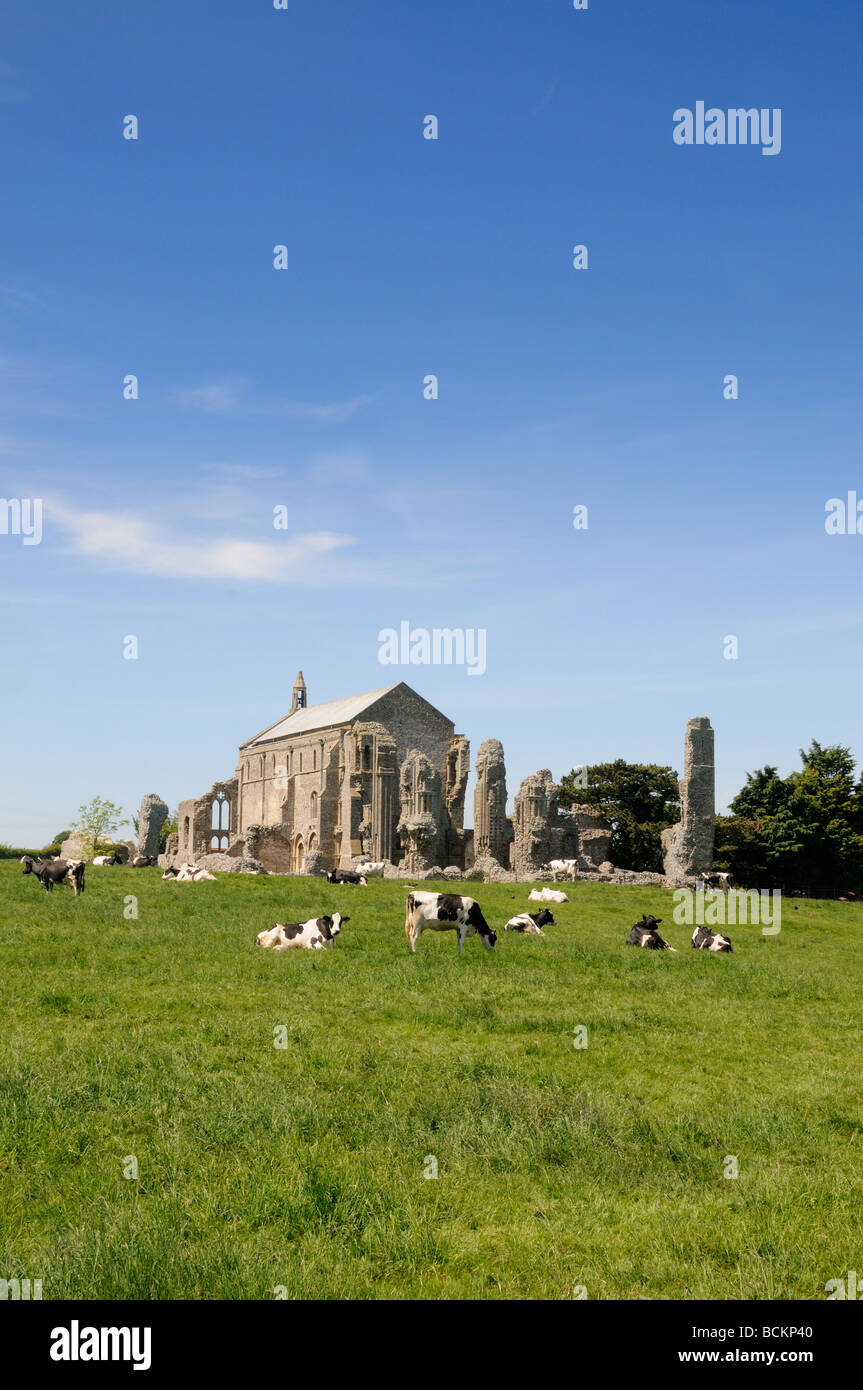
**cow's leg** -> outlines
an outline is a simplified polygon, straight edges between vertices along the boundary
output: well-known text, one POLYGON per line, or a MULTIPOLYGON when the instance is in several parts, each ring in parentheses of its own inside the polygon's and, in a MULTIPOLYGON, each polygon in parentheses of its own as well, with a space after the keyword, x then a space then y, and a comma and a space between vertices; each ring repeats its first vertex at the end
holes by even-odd
POLYGON ((460 923, 457 930, 458 936, 458 945, 459 955, 463 955, 464 951, 465 933, 465 927, 460 923))
POLYGON ((411 924, 410 939, 412 953, 416 953, 418 939, 421 932, 421 927, 417 924, 411 924))

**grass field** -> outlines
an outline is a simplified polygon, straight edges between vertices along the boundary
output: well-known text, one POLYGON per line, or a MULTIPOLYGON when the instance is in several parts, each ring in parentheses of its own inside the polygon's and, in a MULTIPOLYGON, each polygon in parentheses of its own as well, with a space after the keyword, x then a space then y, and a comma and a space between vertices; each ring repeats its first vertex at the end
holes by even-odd
MULTIPOLYGON (((404 937, 404 885, 373 880, 367 889, 336 888, 320 880, 230 876, 205 884, 163 884, 160 870, 90 869, 83 897, 61 888, 49 896, 14 863, 1 863, 0 898, 4 1019, 0 1049, 0 1277, 43 1279, 43 1298, 261 1299, 283 1288, 289 1298, 571 1298, 577 1285, 592 1299, 822 1299, 826 1281, 861 1266, 861 906, 811 901, 786 902, 781 935, 764 939, 753 925, 732 929, 735 955, 693 952, 665 890, 574 884, 545 940, 500 934, 494 956, 472 939, 459 959, 454 934, 424 934, 413 957, 404 937), (339 908, 353 918, 330 951, 274 953, 253 947, 260 928, 339 908), (679 955, 638 951, 622 943, 641 911, 655 911, 679 955), (123 918, 126 894, 138 896, 138 920, 123 918), (587 1049, 572 1045, 577 1024, 587 1027, 587 1049), (738 1160, 739 1178, 725 1177, 727 1155, 738 1160)), ((526 887, 469 885, 494 927, 528 905, 526 887)))

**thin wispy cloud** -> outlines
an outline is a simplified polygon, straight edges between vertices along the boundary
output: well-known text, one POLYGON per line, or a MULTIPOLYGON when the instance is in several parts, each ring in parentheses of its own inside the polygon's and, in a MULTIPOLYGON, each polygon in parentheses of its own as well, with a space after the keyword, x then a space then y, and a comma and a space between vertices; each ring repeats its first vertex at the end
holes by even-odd
POLYGON ((540 101, 533 109, 532 114, 537 115, 549 106, 555 95, 558 85, 558 79, 554 78, 548 85, 540 101))
POLYGON ((318 454, 312 460, 307 471, 309 481, 322 486, 327 486, 365 482, 371 475, 370 461, 365 453, 352 449, 346 449, 318 454))
POLYGON ((356 543, 353 536, 323 531, 284 536, 273 540, 252 540, 232 536, 210 537, 189 535, 188 526, 176 532, 155 521, 107 511, 78 511, 54 501, 45 507, 49 522, 67 535, 72 551, 115 571, 131 572, 155 577, 249 583, 274 582, 313 587, 341 581, 345 576, 337 555, 356 543))
POLYGON ((310 402, 287 399, 256 399, 250 395, 248 384, 245 380, 228 379, 178 391, 175 398, 181 406, 213 414, 222 414, 249 417, 276 417, 321 423, 337 423, 349 420, 373 400, 371 395, 364 394, 341 401, 325 402, 310 402))

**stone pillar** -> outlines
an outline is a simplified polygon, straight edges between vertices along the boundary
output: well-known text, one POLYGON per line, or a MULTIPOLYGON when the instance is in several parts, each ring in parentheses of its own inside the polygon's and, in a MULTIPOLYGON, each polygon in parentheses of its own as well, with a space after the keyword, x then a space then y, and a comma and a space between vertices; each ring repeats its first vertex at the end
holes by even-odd
POLYGON ((427 756, 417 749, 410 749, 403 763, 400 776, 400 797, 401 815, 397 829, 405 853, 399 867, 408 875, 415 874, 440 864, 441 850, 446 848, 443 833, 444 808, 440 774, 427 756))
POLYGON ((454 830, 462 830, 464 825, 464 810, 466 789, 470 768, 469 760, 470 748, 469 742, 463 735, 455 735, 451 741, 447 751, 445 767, 445 785, 444 798, 450 826, 454 830))
POLYGON ((552 857, 551 830, 558 820, 557 787, 548 769, 543 769, 523 781, 515 798, 514 835, 512 866, 518 876, 525 877, 537 870, 552 857))
POLYGON ((503 867, 507 866, 509 838, 506 810, 507 789, 503 746, 498 739, 487 739, 481 744, 477 754, 476 765, 477 780, 474 792, 474 855, 476 859, 491 858, 503 867))
POLYGON ((714 732, 707 717, 690 718, 686 729, 683 778, 679 782, 681 809, 681 822, 662 831, 664 870, 670 886, 678 885, 687 878, 710 872, 713 862, 715 826, 715 787, 714 732))
POLYGON ((156 858, 159 853, 159 843, 161 827, 169 814, 169 807, 155 794, 146 794, 142 799, 139 812, 138 851, 141 855, 156 858))

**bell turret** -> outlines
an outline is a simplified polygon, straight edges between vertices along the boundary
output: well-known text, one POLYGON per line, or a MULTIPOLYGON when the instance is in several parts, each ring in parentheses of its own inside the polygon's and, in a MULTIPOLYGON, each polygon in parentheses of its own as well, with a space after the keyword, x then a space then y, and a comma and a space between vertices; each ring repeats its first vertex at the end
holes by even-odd
POLYGON ((298 674, 293 687, 291 713, 292 714, 298 710, 307 707, 307 689, 301 669, 298 674))

